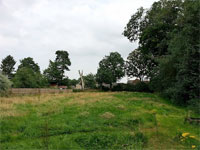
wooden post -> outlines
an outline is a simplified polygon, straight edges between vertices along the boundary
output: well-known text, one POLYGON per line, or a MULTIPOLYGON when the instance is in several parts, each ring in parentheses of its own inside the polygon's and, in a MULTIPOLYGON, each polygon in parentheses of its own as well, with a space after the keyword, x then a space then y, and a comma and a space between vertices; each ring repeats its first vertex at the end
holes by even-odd
POLYGON ((81 87, 83 91, 84 89, 85 84, 84 86, 83 74, 83 70, 81 73, 79 69, 79 73, 81 81, 81 87))

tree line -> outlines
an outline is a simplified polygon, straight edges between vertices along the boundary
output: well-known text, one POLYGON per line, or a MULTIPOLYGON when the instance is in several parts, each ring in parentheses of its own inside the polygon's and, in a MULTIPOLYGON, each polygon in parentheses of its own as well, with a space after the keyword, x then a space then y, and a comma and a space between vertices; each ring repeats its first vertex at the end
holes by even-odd
MULTIPOLYGON (((129 77, 136 77, 142 82, 145 78, 149 80, 148 86, 153 91, 158 92, 172 101, 177 104, 186 105, 190 104, 199 105, 200 69, 200 11, 200 4, 198 0, 159 0, 161 1, 154 2, 149 9, 140 8, 132 15, 122 34, 132 42, 139 41, 138 47, 129 54, 125 61, 118 52, 112 52, 104 57, 99 63, 96 75, 92 74, 85 76, 85 78, 89 87, 95 87, 95 84, 103 85, 103 83, 109 84, 111 86, 126 75, 129 77)), ((64 84, 67 85, 77 84, 78 80, 70 80, 64 73, 68 71, 71 64, 68 52, 63 50, 58 50, 56 53, 56 58, 54 61, 50 61, 47 69, 41 74, 38 64, 34 62, 32 58, 28 57, 20 61, 20 65, 14 75, 14 69, 15 61, 12 56, 7 56, 2 62, 1 67, 2 73, 6 74, 13 82, 15 87, 42 87, 46 86, 50 83, 56 83, 60 85, 64 84)))

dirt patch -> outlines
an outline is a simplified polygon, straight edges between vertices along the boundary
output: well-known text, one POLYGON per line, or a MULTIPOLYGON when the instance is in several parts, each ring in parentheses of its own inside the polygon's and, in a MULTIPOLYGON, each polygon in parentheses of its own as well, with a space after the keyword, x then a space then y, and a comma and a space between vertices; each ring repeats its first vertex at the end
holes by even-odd
POLYGON ((86 111, 82 112, 81 111, 80 116, 81 116, 85 117, 89 115, 90 113, 86 111))
POLYGON ((127 108, 123 105, 119 105, 115 107, 121 110, 125 110, 127 108))
POLYGON ((104 114, 100 115, 102 118, 106 119, 110 119, 115 117, 115 115, 109 112, 105 112, 104 114))

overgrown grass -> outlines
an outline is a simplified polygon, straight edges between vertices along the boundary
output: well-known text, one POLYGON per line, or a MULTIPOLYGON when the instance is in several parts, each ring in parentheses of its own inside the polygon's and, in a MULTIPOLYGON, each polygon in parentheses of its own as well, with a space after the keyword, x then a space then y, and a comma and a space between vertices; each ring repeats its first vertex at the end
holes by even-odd
POLYGON ((192 149, 192 144, 197 150, 200 136, 199 131, 199 126, 194 124, 184 123, 187 112, 184 108, 179 108, 168 103, 165 100, 154 94, 146 93, 116 92, 83 92, 79 93, 74 93, 58 94, 35 96, 20 96, 0 98, 1 105, 0 106, 0 143, 0 150, 9 149, 66 149, 123 149, 192 149), (194 138, 183 138, 181 136, 184 132, 189 132, 194 138))

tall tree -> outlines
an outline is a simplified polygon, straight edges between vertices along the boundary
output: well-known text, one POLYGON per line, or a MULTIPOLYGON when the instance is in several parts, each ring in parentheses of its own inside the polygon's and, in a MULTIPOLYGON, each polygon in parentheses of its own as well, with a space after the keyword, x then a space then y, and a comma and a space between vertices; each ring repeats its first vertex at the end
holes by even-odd
POLYGON ((20 61, 21 64, 18 66, 18 69, 20 69, 24 67, 32 69, 35 73, 36 72, 40 73, 40 68, 37 63, 34 62, 33 58, 29 57, 25 58, 21 60, 20 61))
POLYGON ((71 66, 71 61, 70 61, 68 52, 63 50, 57 50, 56 53, 56 57, 55 61, 57 64, 58 69, 61 71, 63 78, 64 76, 65 71, 69 71, 69 66, 71 66))
POLYGON ((14 87, 21 88, 36 88, 43 87, 47 85, 47 83, 45 79, 41 74, 40 72, 40 68, 37 63, 35 63, 33 59, 34 58, 28 57, 23 59, 19 62, 21 63, 18 67, 17 71, 13 79, 14 87))
POLYGON ((62 84, 64 79, 66 78, 65 75, 65 71, 69 71, 69 66, 71 65, 71 61, 70 61, 68 52, 67 51, 59 50, 54 54, 56 54, 56 58, 54 62, 50 60, 49 66, 48 68, 44 70, 44 74, 49 82, 54 82, 58 84, 62 84))
POLYGON ((140 79, 140 81, 143 81, 145 77, 146 77, 150 74, 149 73, 148 67, 152 67, 153 63, 152 65, 151 61, 144 56, 146 55, 144 55, 137 49, 133 51, 132 51, 127 58, 126 65, 126 73, 128 77, 135 77, 140 79))
POLYGON ((110 84, 111 89, 112 87, 112 83, 115 83, 125 75, 124 65, 124 61, 120 54, 117 52, 111 52, 109 56, 105 56, 99 63, 99 67, 97 71, 97 82, 101 84, 104 83, 110 84))
POLYGON ((9 55, 3 59, 1 63, 1 67, 0 67, 3 74, 7 75, 10 80, 13 76, 14 68, 15 70, 14 66, 16 63, 16 62, 12 56, 10 55, 9 55))
POLYGON ((40 75, 39 73, 35 73, 31 68, 23 67, 19 69, 18 69, 15 75, 15 76, 12 81, 13 81, 14 85, 14 87, 19 88, 36 88, 40 87, 40 75))
MULTIPOLYGON (((83 77, 85 83, 85 87, 88 88, 96 88, 96 76, 94 74, 90 73, 84 76, 83 77)), ((80 80, 80 79, 79 78, 79 80, 80 80)))
POLYGON ((63 73, 58 67, 58 63, 56 62, 54 62, 50 60, 48 68, 44 70, 44 74, 43 72, 44 75, 47 79, 49 83, 54 83, 61 84, 63 77, 63 73))
POLYGON ((124 34, 131 42, 134 41, 139 40, 139 48, 140 52, 148 58, 152 59, 155 65, 152 70, 152 73, 150 77, 151 81, 153 87, 164 94, 168 96, 173 102, 181 104, 186 104, 192 99, 199 98, 199 85, 200 80, 199 75, 200 70, 199 67, 200 63, 199 59, 200 55, 200 41, 199 37, 200 31, 200 5, 199 1, 185 0, 161 0, 154 3, 149 10, 139 9, 131 18, 124 30, 124 34))

